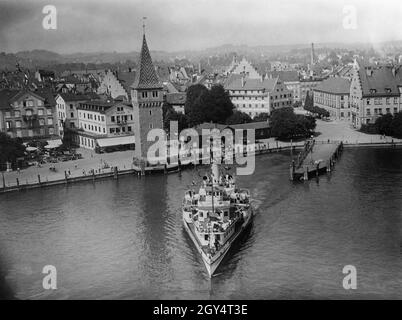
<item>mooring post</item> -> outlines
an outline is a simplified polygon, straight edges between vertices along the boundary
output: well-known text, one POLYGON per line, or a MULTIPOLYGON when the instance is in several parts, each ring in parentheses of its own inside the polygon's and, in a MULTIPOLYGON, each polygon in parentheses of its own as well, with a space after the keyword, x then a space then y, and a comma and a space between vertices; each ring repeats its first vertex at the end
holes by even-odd
POLYGON ((66 184, 68 182, 68 178, 67 173, 68 172, 64 171, 65 179, 66 184))
POLYGON ((294 171, 295 166, 294 165, 294 161, 292 161, 292 164, 290 166, 290 180, 293 181, 294 179, 294 175, 295 169, 294 171))
POLYGON ((38 184, 41 185, 41 181, 40 174, 38 174, 38 184))
POLYGON ((20 185, 18 177, 17 179, 16 177, 17 187, 19 190, 20 185))
POLYGON ((118 168, 116 165, 114 168, 114 179, 118 179, 118 168))

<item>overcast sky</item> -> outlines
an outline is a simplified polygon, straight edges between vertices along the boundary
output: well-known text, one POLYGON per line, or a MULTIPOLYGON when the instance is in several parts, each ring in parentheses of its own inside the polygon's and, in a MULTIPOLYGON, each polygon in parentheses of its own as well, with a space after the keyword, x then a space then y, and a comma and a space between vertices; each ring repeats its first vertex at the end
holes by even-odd
POLYGON ((393 40, 402 40, 402 0, 145 0, 68 0, 0 0, 0 51, 13 52, 24 50, 45 49, 61 53, 105 51, 127 52, 140 49, 142 30, 142 17, 146 15, 146 31, 149 47, 153 50, 173 51, 199 49, 227 44, 265 45, 340 42, 375 42, 393 40), (42 21, 45 16, 41 11, 46 4, 53 4, 57 10, 57 30, 45 30, 42 26, 42 21), (343 10, 345 5, 354 5, 356 9, 357 29, 345 29, 342 24, 345 17, 343 10))

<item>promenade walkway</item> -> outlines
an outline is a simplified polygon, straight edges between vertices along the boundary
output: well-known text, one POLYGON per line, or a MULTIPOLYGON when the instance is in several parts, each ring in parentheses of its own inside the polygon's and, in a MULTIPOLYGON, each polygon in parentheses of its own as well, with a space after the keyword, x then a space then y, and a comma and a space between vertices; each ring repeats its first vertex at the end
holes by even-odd
MULTIPOLYGON (((124 151, 111 153, 99 154, 86 149, 81 148, 76 151, 83 155, 83 159, 65 162, 60 162, 56 164, 44 164, 41 168, 35 167, 30 167, 19 171, 8 172, 4 172, 4 181, 6 187, 13 187, 17 186, 17 178, 20 185, 39 183, 38 174, 42 182, 65 180, 65 170, 70 178, 77 178, 89 175, 91 170, 94 170, 96 174, 111 172, 112 168, 103 168, 106 164, 110 167, 116 167, 121 171, 133 169, 133 151, 124 151), (53 165, 56 169, 56 173, 50 170, 53 165)), ((333 121, 329 122, 317 120, 317 125, 316 132, 321 133, 313 139, 317 142, 339 142, 343 142, 345 147, 349 145, 364 144, 381 144, 386 145, 392 142, 397 143, 402 143, 402 139, 394 139, 390 137, 384 137, 380 135, 370 135, 359 132, 352 128, 349 123, 341 121, 333 121)), ((305 141, 300 141, 296 143, 278 141, 273 138, 258 140, 264 144, 264 150, 279 150, 289 148, 291 145, 295 147, 303 147, 305 141)), ((4 186, 0 175, 0 189, 4 186)))

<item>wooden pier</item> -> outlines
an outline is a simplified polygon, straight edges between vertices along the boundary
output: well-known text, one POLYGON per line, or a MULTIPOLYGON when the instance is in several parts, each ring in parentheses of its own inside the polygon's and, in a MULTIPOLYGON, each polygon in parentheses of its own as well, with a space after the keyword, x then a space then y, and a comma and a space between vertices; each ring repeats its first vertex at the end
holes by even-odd
POLYGON ((302 150, 299 154, 296 159, 292 159, 292 162, 290 166, 290 179, 293 181, 305 181, 312 177, 316 177, 323 173, 328 173, 332 171, 336 161, 339 157, 343 149, 343 142, 317 142, 313 140, 307 140, 302 150))

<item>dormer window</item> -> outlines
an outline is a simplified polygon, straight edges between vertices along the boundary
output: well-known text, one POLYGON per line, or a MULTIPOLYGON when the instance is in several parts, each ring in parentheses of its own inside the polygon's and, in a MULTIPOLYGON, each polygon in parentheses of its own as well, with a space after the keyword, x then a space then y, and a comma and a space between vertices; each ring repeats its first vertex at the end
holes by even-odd
POLYGON ((391 89, 389 88, 385 88, 385 90, 387 93, 391 93, 391 89))
POLYGON ((370 93, 374 94, 375 93, 378 91, 375 89, 370 89, 370 93))
POLYGON ((148 95, 146 91, 143 91, 142 94, 142 98, 147 98, 148 96, 148 95))

